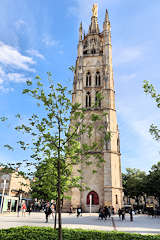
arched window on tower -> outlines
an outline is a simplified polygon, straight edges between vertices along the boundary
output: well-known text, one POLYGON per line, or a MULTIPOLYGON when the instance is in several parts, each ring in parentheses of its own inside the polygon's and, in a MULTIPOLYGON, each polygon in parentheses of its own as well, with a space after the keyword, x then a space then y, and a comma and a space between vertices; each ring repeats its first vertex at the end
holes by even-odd
POLYGON ((96 108, 100 108, 101 106, 101 96, 100 92, 97 91, 95 95, 95 106, 96 108))
POLYGON ((99 205, 99 198, 98 194, 94 191, 92 191, 88 193, 86 201, 87 205, 89 205, 90 203, 90 194, 92 196, 91 199, 92 200, 91 204, 93 205, 99 205))
POLYGON ((86 75, 86 85, 87 87, 91 86, 91 73, 89 71, 86 75))
POLYGON ((95 81, 96 85, 96 86, 100 86, 101 84, 101 78, 99 70, 98 72, 97 70, 95 79, 96 83, 95 81))
POLYGON ((86 97, 86 108, 92 107, 91 106, 91 96, 90 92, 87 92, 86 97))
POLYGON ((115 195, 116 199, 116 204, 118 204, 118 195, 115 195))
POLYGON ((120 153, 120 140, 118 135, 117 142, 117 152, 120 153))
POLYGON ((96 50, 94 48, 91 50, 91 54, 96 54, 96 50))

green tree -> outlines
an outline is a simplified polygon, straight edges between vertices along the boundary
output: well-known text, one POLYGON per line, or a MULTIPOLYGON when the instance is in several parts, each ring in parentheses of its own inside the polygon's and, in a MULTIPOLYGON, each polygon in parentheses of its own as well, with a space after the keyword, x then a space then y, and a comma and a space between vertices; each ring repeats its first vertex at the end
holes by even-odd
POLYGON ((146 187, 146 192, 148 196, 154 196, 157 201, 158 201, 160 207, 160 162, 157 162, 159 163, 153 165, 147 176, 146 180, 146 184, 147 188, 146 187))
POLYGON ((122 176, 124 192, 125 196, 129 197, 130 198, 134 198, 136 200, 137 204, 138 207, 139 205, 139 203, 140 197, 145 195, 145 187, 144 182, 145 184, 146 173, 143 171, 138 170, 140 169, 134 169, 128 168, 127 167, 125 175, 123 172, 122 176))
MULTIPOLYGON (((80 144, 80 139, 83 134, 86 134, 91 140, 94 123, 98 121, 102 121, 102 118, 106 119, 106 112, 100 116, 97 114, 92 114, 90 119, 86 122, 85 119, 86 109, 84 109, 77 103, 73 105, 70 99, 71 91, 68 91, 67 88, 58 83, 57 86, 54 86, 50 73, 48 73, 49 81, 49 86, 47 87, 42 84, 40 77, 36 76, 37 82, 36 88, 31 81, 27 81, 27 88, 23 90, 23 94, 28 94, 37 101, 37 105, 43 110, 41 112, 32 114, 29 119, 15 128, 18 131, 29 135, 31 138, 28 142, 24 141, 24 136, 18 143, 23 150, 28 150, 32 151, 31 157, 32 161, 26 161, 26 163, 29 167, 36 166, 38 161, 38 168, 37 175, 35 175, 35 180, 40 178, 42 180, 46 179, 41 186, 36 186, 37 181, 33 182, 33 188, 36 187, 41 191, 43 188, 43 194, 44 198, 53 198, 57 196, 58 220, 59 240, 62 240, 61 215, 61 199, 63 199, 65 191, 66 191, 73 186, 81 188, 80 183, 81 176, 77 177, 73 176, 72 171, 75 165, 81 164, 82 162, 88 165, 93 164, 90 160, 90 154, 94 151, 97 164, 96 167, 100 167, 104 161, 99 151, 104 146, 104 142, 108 141, 110 134, 106 131, 104 126, 102 126, 98 130, 103 132, 103 139, 98 143, 90 141, 90 144, 80 144), (47 183, 48 181, 48 186, 45 193, 44 189, 47 183), (46 173, 46 166, 49 166, 46 173)), ((21 119, 20 114, 17 114, 16 118, 21 119)), ((97 170, 93 169, 93 173, 97 170)), ((8 149, 11 146, 7 145, 8 149)), ((78 173, 81 173, 80 168, 78 173)))
MULTIPOLYGON (((160 107, 160 95, 152 84, 148 83, 150 82, 145 80, 143 85, 144 91, 145 93, 150 95, 152 97, 156 104, 159 109, 160 107)), ((154 124, 151 125, 149 130, 151 134, 154 138, 155 140, 159 141, 160 139, 160 130, 158 126, 154 124)))

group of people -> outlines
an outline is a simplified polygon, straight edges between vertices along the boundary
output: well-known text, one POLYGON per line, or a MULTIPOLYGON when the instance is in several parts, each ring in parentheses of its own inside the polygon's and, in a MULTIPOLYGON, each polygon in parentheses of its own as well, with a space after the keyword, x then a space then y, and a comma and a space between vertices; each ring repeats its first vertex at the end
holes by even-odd
POLYGON ((102 207, 100 207, 99 210, 99 219, 103 220, 103 219, 107 220, 106 219, 111 217, 111 213, 113 213, 111 208, 106 206, 102 207))
MULTIPOLYGON (((119 219, 123 221, 125 220, 125 216, 126 212, 125 213, 125 208, 120 209, 118 211, 119 219)), ((132 208, 130 208, 128 214, 129 212, 130 217, 130 221, 133 221, 133 212, 132 208)))

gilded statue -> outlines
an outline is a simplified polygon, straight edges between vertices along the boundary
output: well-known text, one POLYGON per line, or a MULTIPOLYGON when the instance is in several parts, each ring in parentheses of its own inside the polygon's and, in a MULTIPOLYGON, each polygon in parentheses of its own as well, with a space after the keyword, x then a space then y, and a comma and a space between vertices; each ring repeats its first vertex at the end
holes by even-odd
POLYGON ((97 4, 93 4, 92 13, 93 11, 93 16, 96 17, 98 16, 98 5, 97 4))

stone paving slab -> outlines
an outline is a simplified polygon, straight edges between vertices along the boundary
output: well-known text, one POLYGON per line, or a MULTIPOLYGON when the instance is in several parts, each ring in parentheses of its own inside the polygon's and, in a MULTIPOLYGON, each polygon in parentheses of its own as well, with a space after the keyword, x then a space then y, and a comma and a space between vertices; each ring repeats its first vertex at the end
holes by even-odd
MULTIPOLYGON (((116 229, 118 231, 134 233, 151 234, 160 234, 160 218, 153 218, 149 216, 141 215, 135 215, 134 217, 134 221, 130 222, 129 216, 130 215, 126 216, 126 220, 124 222, 120 221, 118 216, 113 216, 113 222, 112 219, 107 219, 106 221, 102 220, 98 220, 98 214, 85 214, 84 213, 82 217, 77 218, 75 214, 70 215, 68 214, 62 214, 63 229, 64 228, 78 228, 94 230, 112 231, 116 229), (113 223, 114 220, 114 225, 113 223)), ((41 227, 44 226, 49 227, 53 227, 54 225, 54 221, 52 216, 50 216, 49 221, 48 223, 45 223, 45 214, 43 213, 31 213, 30 217, 27 212, 25 217, 22 217, 21 213, 19 217, 18 218, 16 214, 12 214, 8 214, 0 215, 0 229, 21 226, 37 226, 41 227)))

